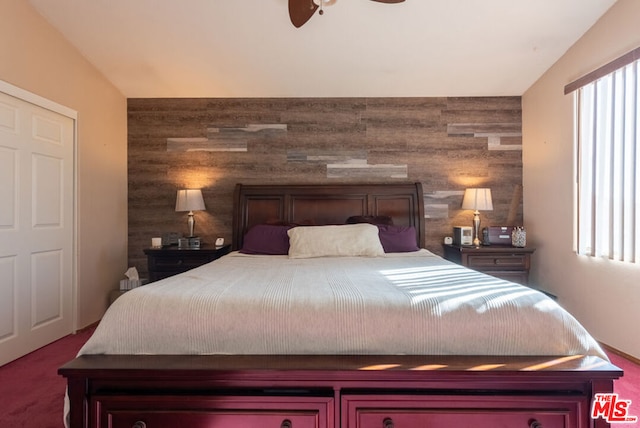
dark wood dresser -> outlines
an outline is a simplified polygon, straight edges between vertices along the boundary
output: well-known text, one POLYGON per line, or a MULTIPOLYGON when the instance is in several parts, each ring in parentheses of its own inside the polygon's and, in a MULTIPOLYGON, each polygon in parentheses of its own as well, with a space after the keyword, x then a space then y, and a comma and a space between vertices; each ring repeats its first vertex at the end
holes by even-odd
POLYGON ((521 248, 517 247, 496 245, 475 247, 476 246, 459 246, 448 244, 444 244, 444 257, 448 260, 457 263, 475 270, 480 271, 499 278, 525 285, 528 285, 531 255, 536 249, 529 247, 521 248))
POLYGON ((229 253, 232 245, 225 245, 221 247, 208 247, 204 246, 198 249, 180 249, 176 246, 172 246, 160 248, 150 248, 143 250, 147 257, 148 263, 149 281, 152 282, 184 272, 215 260, 229 253))

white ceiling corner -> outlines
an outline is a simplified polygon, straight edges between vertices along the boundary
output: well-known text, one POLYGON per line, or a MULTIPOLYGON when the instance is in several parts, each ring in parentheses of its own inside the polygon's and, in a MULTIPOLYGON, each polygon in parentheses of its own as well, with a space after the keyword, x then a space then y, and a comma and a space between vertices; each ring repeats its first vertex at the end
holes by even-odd
POLYGON ((484 96, 521 95, 532 84, 614 4, 616 0, 407 0, 403 3, 390 5, 364 0, 339 0, 320 17, 317 13, 299 30, 290 23, 287 8, 288 0, 29 0, 36 10, 57 29, 128 98, 165 97, 335 97, 484 96))

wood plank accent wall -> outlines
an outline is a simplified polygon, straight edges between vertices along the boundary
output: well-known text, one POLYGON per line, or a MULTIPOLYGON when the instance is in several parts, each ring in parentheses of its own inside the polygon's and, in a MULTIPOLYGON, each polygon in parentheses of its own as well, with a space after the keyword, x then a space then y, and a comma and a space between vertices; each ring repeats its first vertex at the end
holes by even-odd
POLYGON ((137 267, 142 277, 146 277, 147 267, 143 249, 150 245, 151 238, 169 232, 187 233, 186 213, 175 212, 176 190, 183 188, 202 188, 207 210, 196 213, 196 233, 209 245, 219 236, 231 241, 232 192, 236 183, 309 183, 422 182, 425 193, 426 248, 440 254, 443 237, 451 235, 452 225, 472 225, 472 212, 460 210, 464 189, 468 187, 488 187, 492 189, 495 210, 481 213, 483 225, 504 225, 509 217, 518 225, 523 224, 522 204, 520 199, 522 179, 521 97, 440 97, 436 98, 379 98, 173 99, 128 99, 128 173, 129 265, 137 267))

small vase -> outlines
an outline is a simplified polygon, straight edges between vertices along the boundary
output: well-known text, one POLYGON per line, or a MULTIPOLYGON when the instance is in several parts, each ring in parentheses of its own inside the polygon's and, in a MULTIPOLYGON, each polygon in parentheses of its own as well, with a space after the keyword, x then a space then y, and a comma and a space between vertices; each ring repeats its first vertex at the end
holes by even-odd
POLYGON ((522 227, 515 227, 512 232, 512 245, 515 247, 520 247, 522 248, 526 246, 526 230, 522 227))

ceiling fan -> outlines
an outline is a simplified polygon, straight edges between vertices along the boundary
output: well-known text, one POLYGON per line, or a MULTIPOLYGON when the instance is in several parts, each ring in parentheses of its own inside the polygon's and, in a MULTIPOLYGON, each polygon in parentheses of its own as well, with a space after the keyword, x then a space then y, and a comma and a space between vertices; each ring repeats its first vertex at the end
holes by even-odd
MULTIPOLYGON (((323 6, 329 6, 334 4, 337 0, 289 0, 288 4, 289 8, 289 13, 292 24, 297 28, 298 28, 305 24, 313 15, 317 9, 320 9, 319 15, 323 15, 323 6)), ((392 4, 404 2, 404 0, 370 0, 382 3, 392 4)))

